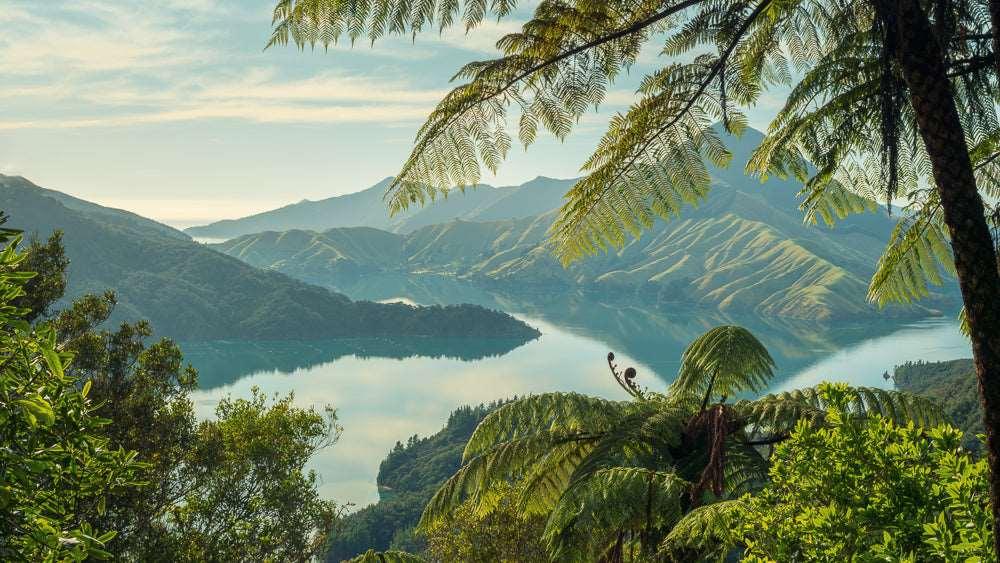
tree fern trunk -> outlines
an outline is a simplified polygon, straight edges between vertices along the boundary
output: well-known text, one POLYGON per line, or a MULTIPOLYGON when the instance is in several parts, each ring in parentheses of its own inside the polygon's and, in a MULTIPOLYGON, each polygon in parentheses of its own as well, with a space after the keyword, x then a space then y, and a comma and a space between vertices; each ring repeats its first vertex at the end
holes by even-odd
POLYGON ((991 30, 994 61, 994 66, 998 73, 998 78, 1000 78, 1000 0, 989 0, 988 4, 991 20, 991 30))
MULTIPOLYGON (((945 221, 949 229, 957 273, 967 313, 986 431, 994 528, 1000 532, 1000 275, 997 268, 997 257, 984 213, 984 206, 978 191, 953 92, 946 76, 943 53, 932 33, 929 20, 917 0, 874 0, 877 7, 888 15, 898 38, 895 57, 907 86, 909 99, 913 107, 919 131, 930 157, 934 180, 940 195, 945 221)), ((1000 554, 1000 543, 994 544, 1000 554)), ((995 538, 1000 542, 1000 533, 995 538)))

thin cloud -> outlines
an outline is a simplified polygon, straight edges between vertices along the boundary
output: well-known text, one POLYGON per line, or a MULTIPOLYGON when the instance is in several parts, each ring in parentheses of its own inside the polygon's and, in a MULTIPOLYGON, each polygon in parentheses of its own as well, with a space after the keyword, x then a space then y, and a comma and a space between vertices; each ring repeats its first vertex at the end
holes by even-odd
POLYGON ((426 117, 429 108, 418 106, 396 105, 361 106, 357 105, 303 106, 259 103, 242 103, 234 102, 216 104, 179 110, 168 110, 136 114, 86 118, 18 120, 0 121, 0 130, 37 129, 73 129, 99 127, 115 127, 211 119, 236 119, 264 123, 323 124, 340 123, 392 123, 404 121, 418 122, 426 117))
POLYGON ((209 60, 208 52, 200 49, 201 36, 174 25, 175 19, 171 13, 152 9, 145 5, 101 2, 75 2, 46 5, 16 6, 5 14, 3 39, 0 39, 0 71, 7 75, 48 75, 61 76, 99 72, 144 70, 204 63, 209 60))

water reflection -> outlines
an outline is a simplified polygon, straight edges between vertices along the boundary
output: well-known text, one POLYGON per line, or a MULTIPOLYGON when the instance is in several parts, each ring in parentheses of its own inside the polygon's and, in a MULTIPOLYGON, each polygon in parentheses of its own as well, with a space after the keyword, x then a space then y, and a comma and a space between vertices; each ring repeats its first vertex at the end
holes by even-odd
POLYGON ((689 342, 712 326, 729 322, 749 327, 774 355, 778 369, 772 390, 811 385, 823 379, 884 386, 881 373, 904 361, 949 359, 969 356, 968 345, 952 320, 936 320, 905 324, 891 322, 830 326, 798 322, 732 318, 718 313, 649 309, 637 303, 603 303, 579 294, 514 296, 487 292, 437 279, 403 280, 402 284, 372 283, 350 296, 371 299, 404 299, 423 304, 471 302, 511 312, 542 331, 542 337, 527 343, 470 339, 363 339, 326 342, 221 342, 184 345, 186 357, 200 370, 202 387, 194 396, 199 416, 210 416, 215 404, 225 395, 246 396, 255 385, 272 394, 294 392, 299 405, 336 405, 344 433, 340 442, 317 456, 311 464, 322 477, 321 493, 342 502, 365 504, 376 500, 375 477, 381 460, 396 441, 438 431, 454 407, 531 393, 571 391, 619 399, 624 395, 608 375, 604 359, 608 351, 615 351, 621 365, 635 365, 645 386, 662 389, 675 375, 680 355, 689 342))
POLYGON ((199 368, 199 388, 210 389, 230 384, 243 377, 262 372, 288 373, 328 363, 349 356, 359 359, 385 358, 399 360, 419 357, 436 359, 441 358, 469 361, 502 356, 527 342, 519 339, 414 338, 367 338, 318 341, 276 341, 272 342, 222 341, 185 343, 183 347, 186 359, 199 368))

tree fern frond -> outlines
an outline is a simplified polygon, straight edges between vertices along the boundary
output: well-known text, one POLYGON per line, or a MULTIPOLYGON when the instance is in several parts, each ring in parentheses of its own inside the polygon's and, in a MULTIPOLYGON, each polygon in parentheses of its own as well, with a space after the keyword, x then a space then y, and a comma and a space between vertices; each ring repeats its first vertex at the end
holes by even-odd
POLYGON ((799 194, 805 197, 799 207, 804 211, 805 223, 817 224, 821 219, 827 226, 834 226, 835 222, 853 214, 876 211, 877 207, 876 200, 881 186, 872 185, 871 178, 864 174, 856 163, 849 163, 830 179, 821 183, 811 183, 799 194), (840 175, 847 176, 843 178, 835 177, 840 175))
POLYGON ((763 390, 773 375, 774 360, 760 341, 746 329, 738 326, 721 326, 710 330, 691 343, 684 352, 678 376, 668 391, 668 395, 704 398, 703 405, 713 396, 734 396, 742 392, 763 390))
POLYGON ((572 468, 586 452, 594 447, 594 443, 600 438, 600 434, 539 431, 533 434, 512 439, 498 444, 478 455, 466 460, 461 468, 441 486, 425 507, 420 523, 423 527, 444 516, 465 500, 478 495, 489 489, 492 483, 522 478, 536 464, 545 466, 548 471, 558 471, 564 464, 572 468), (572 455, 567 455, 567 450, 580 450, 572 455))
MULTIPOLYGON (((669 527, 682 515, 682 500, 690 484, 672 473, 636 467, 609 467, 596 472, 592 478, 567 491, 550 515, 546 525, 545 537, 549 544, 552 560, 571 561, 584 559, 587 553, 603 553, 616 541, 620 530, 661 530, 669 527)), ((659 539, 646 542, 651 549, 659 539)))
POLYGON ((373 549, 369 549, 368 551, 349 560, 348 563, 425 563, 424 558, 401 551, 393 550, 378 552, 373 549))
POLYGON ((516 439, 543 431, 572 433, 579 432, 601 432, 610 428, 619 420, 629 403, 612 401, 588 396, 577 393, 548 393, 530 396, 508 403, 493 411, 480 422, 467 443, 463 458, 468 460, 505 441, 516 439))
POLYGON ((739 499, 721 501, 699 507, 687 513, 673 528, 659 546, 659 554, 671 561, 688 561, 696 559, 700 561, 723 561, 726 556, 738 544, 733 532, 739 522, 745 506, 744 501, 739 499))
POLYGON ((890 240, 878 264, 869 286, 868 299, 881 307, 891 302, 906 303, 929 295, 929 285, 942 285, 945 275, 954 275, 955 271, 946 227, 944 223, 940 205, 934 202, 928 202, 913 215, 900 221, 893 230, 890 240))
MULTIPOLYGON (((824 420, 827 406, 817 386, 767 395, 755 400, 741 401, 734 405, 750 436, 777 436, 786 435, 802 420, 816 425, 824 420)), ((901 424, 912 422, 919 426, 930 427, 947 421, 940 406, 930 399, 906 392, 868 387, 849 387, 845 390, 850 400, 846 411, 853 416, 881 415, 901 424)))

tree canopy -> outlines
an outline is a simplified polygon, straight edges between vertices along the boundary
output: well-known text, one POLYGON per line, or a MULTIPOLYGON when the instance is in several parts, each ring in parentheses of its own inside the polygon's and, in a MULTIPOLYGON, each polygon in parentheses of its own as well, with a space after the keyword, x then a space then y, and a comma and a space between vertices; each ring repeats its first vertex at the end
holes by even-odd
POLYGON ((851 560, 886 561, 995 561, 986 465, 961 448, 961 431, 947 425, 921 428, 911 423, 899 424, 878 414, 861 420, 848 415, 851 394, 844 384, 827 384, 819 390, 827 401, 826 425, 818 427, 801 421, 788 439, 775 447, 769 472, 769 483, 754 494, 694 511, 672 531, 660 548, 665 556, 698 554, 698 558, 722 560, 734 547, 742 547, 744 562, 851 560))
POLYGON ((6 446, 0 453, 0 558, 7 560, 54 560, 111 557, 129 560, 307 560, 325 553, 328 536, 341 512, 333 502, 319 498, 316 475, 304 466, 315 452, 336 442, 340 431, 334 410, 296 407, 291 396, 270 398, 256 392, 249 398, 221 400, 212 419, 197 421, 189 394, 197 386, 197 372, 184 364, 180 348, 167 338, 149 342, 153 332, 148 322, 126 323, 106 329, 117 302, 114 293, 84 296, 59 312, 51 308, 63 295, 67 262, 58 232, 45 243, 32 241, 21 255, 16 250, 21 238, 17 231, 2 230, 4 249, 0 254, 0 388, 0 432, 6 446))

